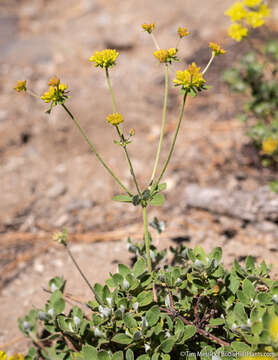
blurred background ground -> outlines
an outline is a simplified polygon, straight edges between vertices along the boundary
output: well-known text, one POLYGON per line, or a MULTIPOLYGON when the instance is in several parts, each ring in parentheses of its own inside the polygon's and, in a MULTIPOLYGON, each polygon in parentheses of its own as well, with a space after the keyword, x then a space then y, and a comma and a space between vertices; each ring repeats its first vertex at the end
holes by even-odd
MULTIPOLYGON (((48 79, 55 74, 68 84, 71 94, 68 105, 100 152, 127 186, 133 186, 121 149, 112 142, 116 135, 104 119, 112 110, 111 100, 104 79, 104 72, 93 67, 88 60, 94 51, 109 47, 119 49, 118 65, 112 69, 111 76, 119 111, 124 114, 124 128, 126 132, 135 127, 136 134, 129 149, 140 184, 147 185, 159 135, 163 96, 163 69, 152 55, 154 48, 150 36, 141 30, 141 23, 155 22, 157 38, 161 47, 174 47, 176 42, 176 30, 178 26, 186 26, 192 34, 182 42, 179 53, 184 63, 174 65, 170 76, 174 78, 174 71, 193 61, 204 68, 209 58, 208 41, 220 42, 227 51, 225 56, 217 59, 205 78, 213 89, 188 102, 185 117, 172 161, 165 178, 167 186, 165 206, 150 210, 150 220, 155 216, 167 223, 166 232, 155 238, 161 249, 179 241, 190 247, 200 243, 207 251, 216 246, 223 246, 225 264, 230 267, 234 258, 241 260, 250 254, 261 260, 274 263, 274 276, 278 269, 277 223, 265 221, 258 224, 185 206, 185 189, 187 184, 196 183, 202 186, 215 186, 228 190, 254 191, 278 176, 272 169, 263 168, 249 149, 244 125, 235 118, 243 99, 231 95, 221 80, 220 74, 247 50, 247 45, 235 44, 225 33, 230 20, 222 14, 232 4, 233 0, 187 1, 123 0, 59 0, 0 0, 0 92, 0 186, 1 190, 0 213, 0 267, 1 271, 0 320, 0 344, 9 352, 26 350, 28 342, 21 338, 16 324, 17 317, 23 315, 33 306, 39 307, 43 305, 42 290, 52 276, 61 275, 68 279, 68 289, 77 296, 87 300, 90 295, 62 250, 50 241, 52 233, 65 227, 71 235, 73 251, 92 282, 103 282, 109 271, 115 271, 117 262, 130 262, 125 243, 128 235, 137 240, 142 239, 142 224, 138 208, 111 202, 111 197, 121 191, 90 152, 77 130, 62 109, 55 108, 50 117, 44 113, 47 105, 23 94, 16 94, 12 88, 18 79, 27 79, 29 87, 40 94, 46 90, 48 79)), ((170 87, 169 108, 162 158, 165 159, 177 118, 181 99, 178 90, 170 87)), ((277 6, 274 2, 272 31, 276 32, 277 6)))

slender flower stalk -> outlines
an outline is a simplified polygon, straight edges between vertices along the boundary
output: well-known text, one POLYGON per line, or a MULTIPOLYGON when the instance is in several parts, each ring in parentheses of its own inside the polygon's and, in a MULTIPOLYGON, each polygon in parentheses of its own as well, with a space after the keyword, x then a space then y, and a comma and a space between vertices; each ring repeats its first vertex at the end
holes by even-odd
POLYGON ((184 95, 181 109, 177 126, 172 142, 169 153, 167 159, 159 176, 157 180, 152 186, 152 187, 151 191, 156 188, 163 176, 166 170, 172 155, 174 149, 181 123, 183 117, 187 93, 184 94, 186 95, 184 95))
POLYGON ((164 134, 165 123, 167 106, 168 92, 168 68, 169 70, 168 64, 165 64, 165 90, 164 99, 163 112, 161 129, 159 142, 157 152, 154 166, 152 175, 151 177, 150 184, 152 184, 156 173, 160 155, 164 134))
POLYGON ((155 46, 157 50, 161 50, 160 49, 159 45, 153 33, 151 33, 151 36, 155 46))
MULTIPOLYGON (((123 146, 126 158, 129 166, 130 172, 136 187, 138 193, 141 197, 141 191, 138 184, 134 171, 129 155, 127 150, 126 146, 127 145, 123 146)), ((106 68, 106 78, 107 82, 110 92, 112 100, 112 104, 114 113, 117 113, 117 109, 116 104, 114 93, 111 85, 108 68, 106 68)), ((119 125, 116 125, 116 128, 120 138, 124 143, 125 140, 123 134, 119 125)))
POLYGON ((213 51, 210 59, 208 63, 202 72, 203 76, 209 68, 213 61, 215 57, 216 56, 214 52, 213 51))
POLYGON ((96 149, 91 142, 78 122, 70 111, 65 104, 62 104, 62 106, 73 121, 88 144, 93 153, 95 154, 98 159, 105 168, 120 186, 128 195, 133 196, 132 192, 127 189, 120 180, 114 173, 102 158, 99 154, 96 149))
POLYGON ((147 265, 149 273, 153 272, 152 271, 152 266, 150 252, 150 240, 148 228, 148 224, 146 207, 142 207, 143 216, 144 230, 144 236, 146 252, 147 260, 147 265))

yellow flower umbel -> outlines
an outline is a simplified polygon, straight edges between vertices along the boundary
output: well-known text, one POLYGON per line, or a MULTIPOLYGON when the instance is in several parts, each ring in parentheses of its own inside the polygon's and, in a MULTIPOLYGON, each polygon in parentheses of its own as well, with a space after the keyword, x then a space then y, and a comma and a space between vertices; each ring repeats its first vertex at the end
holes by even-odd
MULTIPOLYGON (((271 138, 273 137, 268 137, 267 139, 263 140, 262 144, 262 148, 263 152, 264 153, 268 155, 272 155, 276 150, 278 147, 278 140, 271 138)), ((278 317, 277 319, 277 342, 278 340, 278 317)))
POLYGON ((64 103, 65 101, 68 97, 66 94, 67 86, 66 84, 59 84, 56 86, 50 86, 47 92, 44 93, 41 97, 41 99, 45 101, 45 103, 49 103, 51 102, 53 106, 55 105, 64 103))
POLYGON ((246 37, 248 33, 248 29, 240 24, 234 23, 236 24, 233 24, 229 27, 228 32, 229 36, 235 40, 239 42, 243 39, 242 38, 246 37))
POLYGON ((5 352, 1 351, 0 352, 0 360, 6 360, 7 358, 7 356, 5 352))
POLYGON ((244 4, 249 7, 255 7, 262 3, 262 0, 244 0, 244 4))
POLYGON ((189 33, 187 29, 188 28, 183 27, 185 28, 179 27, 177 31, 180 38, 181 38, 185 37, 189 35, 189 33))
POLYGON ((221 46, 215 43, 211 42, 209 44, 210 49, 211 49, 215 56, 221 55, 226 53, 226 51, 220 47, 221 46))
POLYGON ((178 61, 178 59, 176 56, 178 50, 175 48, 171 48, 167 50, 165 49, 158 50, 153 53, 153 54, 160 62, 161 63, 170 63, 173 61, 178 61))
POLYGON ((270 360, 274 358, 272 356, 260 355, 253 355, 251 356, 247 356, 239 357, 239 360, 270 360))
POLYGON ((225 13, 225 15, 227 15, 230 17, 232 21, 237 21, 241 20, 245 18, 247 14, 247 10, 245 9, 244 4, 243 2, 235 2, 225 13))
POLYGON ((17 353, 12 356, 9 356, 7 360, 24 360, 24 358, 23 354, 19 353, 19 354, 17 353))
POLYGON ((90 57, 89 61, 94 62, 95 67, 101 66, 99 67, 104 68, 108 69, 108 68, 113 66, 116 62, 116 60, 119 54, 115 49, 104 49, 106 50, 99 51, 95 51, 94 55, 90 57))
POLYGON ((173 80, 175 86, 181 86, 185 90, 195 89, 196 90, 201 90, 205 83, 205 79, 204 79, 199 67, 193 62, 191 66, 190 64, 188 68, 183 71, 177 71, 176 74, 176 79, 173 80))
MULTIPOLYGON (((14 87, 14 91, 15 90, 18 92, 22 92, 27 90, 26 85, 26 80, 22 81, 20 79, 14 87)), ((0 359, 1 360, 1 357, 0 359)))
POLYGON ((144 30, 150 34, 151 34, 155 26, 155 25, 154 23, 148 24, 144 24, 146 23, 142 24, 142 26, 143 30, 144 30))
POLYGON ((123 122, 123 116, 119 113, 115 112, 117 113, 109 114, 106 118, 107 122, 114 126, 118 125, 123 122))
POLYGON ((51 86, 58 86, 60 83, 60 79, 55 76, 51 79, 50 78, 48 85, 51 86))
POLYGON ((278 316, 276 316, 272 318, 269 323, 269 332, 270 336, 274 342, 278 343, 278 316))

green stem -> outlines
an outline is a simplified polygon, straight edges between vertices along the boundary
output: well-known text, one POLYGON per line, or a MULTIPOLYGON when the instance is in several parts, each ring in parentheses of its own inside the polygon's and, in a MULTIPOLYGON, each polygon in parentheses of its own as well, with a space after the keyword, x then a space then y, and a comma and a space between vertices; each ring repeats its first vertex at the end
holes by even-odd
POLYGON ((152 186, 152 187, 151 191, 155 189, 160 182, 160 181, 164 174, 166 170, 172 155, 175 145, 177 137, 180 127, 183 116, 186 98, 187 97, 187 93, 185 93, 183 100, 179 118, 176 130, 174 136, 167 159, 159 176, 157 180, 152 186))
POLYGON ((164 99, 163 112, 161 128, 160 137, 157 152, 154 166, 153 171, 150 182, 150 184, 152 184, 156 173, 160 155, 161 151, 162 144, 163 140, 165 124, 166 114, 167 107, 168 89, 168 64, 166 64, 165 67, 165 90, 164 99))
POLYGON ((124 191, 128 193, 128 195, 133 196, 132 192, 127 189, 122 183, 120 180, 113 172, 105 162, 99 154, 83 130, 78 122, 70 111, 66 106, 65 104, 62 104, 62 106, 67 113, 71 118, 77 127, 84 138, 88 144, 93 153, 94 153, 100 162, 109 173, 115 180, 120 186, 124 191))
POLYGON ((215 56, 215 51, 214 53, 213 51, 210 59, 204 70, 202 72, 203 76, 204 75, 210 66, 215 56))
POLYGON ((146 247, 147 264, 149 273, 153 272, 152 271, 152 266, 150 254, 150 241, 148 229, 148 223, 147 216, 146 207, 142 207, 143 215, 144 231, 145 249, 146 247))
MULTIPOLYGON (((122 147, 124 148, 125 155, 129 166, 130 172, 136 187, 138 193, 141 197, 141 192, 136 178, 132 164, 127 150, 126 146, 122 147)), ((116 103, 114 93, 111 85, 108 68, 106 68, 106 78, 110 92, 112 100, 113 110, 114 113, 118 112, 117 111, 116 103)), ((121 141, 125 141, 123 134, 119 125, 116 125, 116 128, 121 141)))
POLYGON ((81 269, 75 259, 71 251, 68 247, 68 245, 65 245, 65 247, 70 257, 77 269, 80 274, 88 286, 95 296, 96 296, 96 294, 92 286, 81 269))

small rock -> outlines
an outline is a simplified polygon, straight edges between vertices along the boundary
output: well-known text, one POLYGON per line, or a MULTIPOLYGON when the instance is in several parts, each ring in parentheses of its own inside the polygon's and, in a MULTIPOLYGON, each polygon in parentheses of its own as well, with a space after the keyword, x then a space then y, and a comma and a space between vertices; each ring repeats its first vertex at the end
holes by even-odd
POLYGON ((94 206, 94 202, 88 199, 80 200, 82 199, 77 199, 70 201, 70 202, 66 207, 66 211, 71 211, 83 209, 87 209, 92 207, 94 206))
POLYGON ((64 184, 60 182, 56 182, 47 192, 47 196, 50 198, 54 199, 66 193, 67 189, 67 188, 64 184))
POLYGON ((44 269, 44 265, 42 264, 40 260, 36 260, 34 264, 34 270, 39 273, 43 273, 44 269))
POLYGON ((258 230, 264 232, 269 233, 278 233, 278 227, 275 223, 267 221, 261 221, 263 222, 259 222, 256 226, 258 230))
POLYGON ((69 217, 68 214, 64 214, 61 216, 55 221, 54 226, 58 228, 63 226, 69 221, 69 217))

